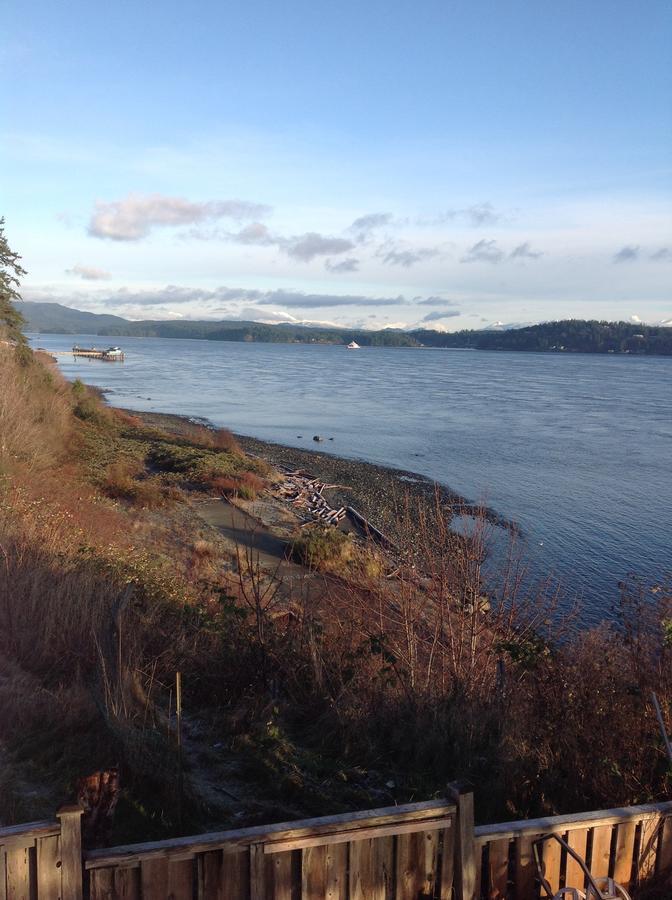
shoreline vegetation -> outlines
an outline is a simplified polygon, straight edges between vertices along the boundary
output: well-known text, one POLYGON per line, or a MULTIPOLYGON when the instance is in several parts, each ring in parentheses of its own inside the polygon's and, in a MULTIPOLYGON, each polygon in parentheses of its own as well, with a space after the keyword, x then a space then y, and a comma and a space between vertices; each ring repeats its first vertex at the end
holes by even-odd
POLYGON ((401 330, 387 329, 377 331, 306 326, 286 323, 274 324, 236 320, 174 321, 130 321, 118 316, 80 311, 56 303, 22 302, 19 306, 28 330, 37 333, 88 334, 102 336, 213 340, 217 341, 346 345, 353 341, 363 347, 442 348, 530 352, 621 354, 672 356, 672 326, 654 326, 637 323, 578 320, 566 320, 499 330, 466 330, 455 332, 444 332, 428 329, 401 330))
MULTIPOLYGON (((451 531, 452 511, 441 496, 404 495, 394 510, 399 546, 392 552, 353 529, 324 528, 293 503, 276 463, 259 458, 259 445, 180 419, 156 421, 109 407, 81 382, 67 383, 48 354, 30 351, 12 302, 19 271, 16 255, 4 254, 0 300, 0 721, 0 825, 46 817, 63 801, 79 800, 85 808, 84 830, 88 847, 392 805, 444 794, 447 782, 468 778, 474 786, 477 820, 489 822, 663 800, 670 792, 670 769, 650 697, 655 690, 667 717, 672 709, 672 591, 669 584, 627 583, 614 593, 614 621, 580 632, 558 615, 557 598, 550 585, 525 586, 525 565, 512 531, 509 552, 493 572, 486 565, 492 523, 481 517, 469 537, 451 531), (178 672, 182 686, 181 741, 176 740, 175 689, 178 672), (89 788, 107 784, 101 807, 89 788)), ((389 486, 362 468, 376 509, 389 486)), ((324 493, 346 489, 323 469, 324 493)))

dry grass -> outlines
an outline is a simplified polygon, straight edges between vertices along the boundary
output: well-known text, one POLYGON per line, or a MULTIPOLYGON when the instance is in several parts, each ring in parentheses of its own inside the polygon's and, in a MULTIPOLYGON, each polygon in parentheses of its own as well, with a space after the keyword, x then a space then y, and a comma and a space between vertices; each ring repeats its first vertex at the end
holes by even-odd
POLYGON ((242 451, 240 447, 232 433, 226 429, 216 429, 208 428, 202 425, 192 424, 182 426, 182 436, 191 444, 205 448, 224 451, 242 456, 242 451))
POLYGON ((156 478, 146 477, 145 468, 138 460, 128 460, 114 463, 109 466, 102 481, 101 486, 104 493, 111 498, 125 501, 138 507, 151 509, 165 506, 170 502, 179 498, 179 492, 176 488, 164 485, 156 478))
POLYGON ((202 539, 200 539, 193 542, 192 549, 194 556, 203 559, 211 558, 216 555, 216 549, 212 543, 212 542, 202 539))
MULTIPOLYGON (((193 599, 169 571, 136 551, 88 547, 68 516, 13 494, 0 510, 0 732, 6 736, 6 751, 14 765, 28 766, 43 781, 56 785, 61 799, 67 799, 79 775, 121 763, 127 787, 150 815, 167 804, 162 829, 174 822, 175 809, 170 810, 169 797, 174 794, 176 775, 169 736, 164 729, 165 713, 157 717, 155 703, 165 704, 160 691, 150 698, 148 685, 170 679, 181 660, 197 646, 196 620, 184 613, 193 599)), ((53 800, 53 791, 44 791, 44 802, 53 800)), ((0 805, 0 819, 12 814, 0 805)), ((153 834, 151 822, 144 825, 153 834)))
POLYGON ((204 482, 208 488, 225 497, 240 498, 246 500, 254 500, 259 492, 264 488, 264 481, 253 472, 244 472, 238 475, 224 476, 214 472, 204 482))
POLYGON ((65 453, 71 434, 71 408, 68 388, 57 373, 40 364, 18 365, 14 348, 0 344, 0 465, 0 471, 14 471, 18 465, 33 471, 39 471, 57 462, 65 453))

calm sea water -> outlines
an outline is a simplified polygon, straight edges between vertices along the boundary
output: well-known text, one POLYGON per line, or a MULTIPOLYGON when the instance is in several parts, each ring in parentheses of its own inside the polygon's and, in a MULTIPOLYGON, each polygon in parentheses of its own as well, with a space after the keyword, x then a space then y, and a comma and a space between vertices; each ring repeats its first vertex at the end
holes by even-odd
MULTIPOLYGON (((554 572, 568 593, 583 596, 586 622, 608 616, 620 580, 632 572, 654 580, 672 572, 672 364, 669 358, 373 348, 350 352, 341 347, 224 343, 200 341, 123 338, 126 363, 117 364, 59 358, 65 375, 111 390, 110 402, 123 407, 199 416, 243 434, 310 449, 314 433, 335 439, 320 445, 320 450, 415 471, 443 483, 472 500, 482 501, 522 527, 536 572, 554 572)), ((37 335, 32 344, 54 350, 71 348, 73 344, 105 346, 108 339, 83 335, 37 335)))

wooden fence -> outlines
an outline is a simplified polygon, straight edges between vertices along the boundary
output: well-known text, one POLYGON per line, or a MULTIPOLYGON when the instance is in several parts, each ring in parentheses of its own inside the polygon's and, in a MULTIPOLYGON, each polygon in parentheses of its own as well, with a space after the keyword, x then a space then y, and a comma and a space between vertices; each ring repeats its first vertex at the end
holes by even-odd
MULTIPOLYGON (((80 809, 68 806, 59 811, 58 820, 0 829, 0 900, 275 900, 505 900, 535 900, 539 895, 532 855, 532 841, 543 834, 558 833, 587 861, 594 876, 610 875, 629 888, 672 867, 672 803, 666 803, 474 827, 472 794, 455 791, 451 799, 239 830, 84 852, 81 848, 80 809)), ((544 845, 546 876, 555 890, 565 885, 583 887, 583 875, 573 859, 554 841, 544 845)))

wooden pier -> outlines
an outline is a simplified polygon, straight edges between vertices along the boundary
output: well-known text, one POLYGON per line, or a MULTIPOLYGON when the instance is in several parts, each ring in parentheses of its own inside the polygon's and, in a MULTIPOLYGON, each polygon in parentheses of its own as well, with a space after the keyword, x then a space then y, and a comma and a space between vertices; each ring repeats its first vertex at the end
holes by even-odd
POLYGON ((125 359, 125 353, 119 348, 100 349, 96 348, 85 348, 73 347, 73 349, 66 351, 46 351, 52 356, 56 358, 60 356, 67 356, 75 358, 91 359, 115 362, 123 362, 125 359))

